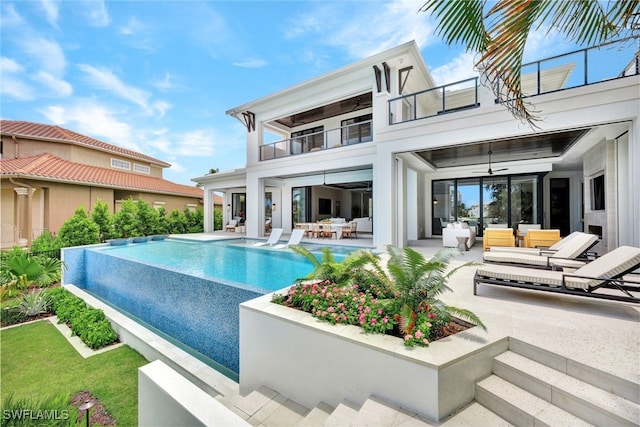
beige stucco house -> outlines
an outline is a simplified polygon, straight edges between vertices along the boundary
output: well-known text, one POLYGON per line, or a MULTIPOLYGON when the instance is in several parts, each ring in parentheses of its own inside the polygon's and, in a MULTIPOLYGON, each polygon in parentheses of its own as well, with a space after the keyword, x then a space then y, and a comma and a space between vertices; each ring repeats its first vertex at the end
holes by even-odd
POLYGON ((163 179, 163 170, 172 165, 146 155, 103 142, 58 126, 20 121, 2 120, 0 124, 0 163, 2 247, 10 247, 16 244, 28 244, 45 230, 56 233, 67 218, 72 216, 76 208, 81 205, 90 211, 99 198, 108 203, 112 212, 118 211, 120 201, 130 198, 142 200, 157 208, 163 207, 170 212, 174 209, 197 208, 203 204, 203 190, 198 187, 179 184, 163 179))

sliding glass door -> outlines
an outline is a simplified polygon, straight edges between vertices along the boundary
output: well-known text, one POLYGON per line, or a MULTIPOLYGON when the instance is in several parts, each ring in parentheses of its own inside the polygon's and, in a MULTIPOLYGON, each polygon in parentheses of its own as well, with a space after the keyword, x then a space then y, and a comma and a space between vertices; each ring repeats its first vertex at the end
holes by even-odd
POLYGON ((484 228, 489 224, 505 224, 509 227, 514 227, 519 223, 542 224, 542 180, 544 173, 535 175, 499 176, 488 176, 480 178, 469 178, 438 180, 432 182, 432 234, 441 236, 441 230, 448 222, 461 221, 477 226, 478 235, 482 236, 484 228))

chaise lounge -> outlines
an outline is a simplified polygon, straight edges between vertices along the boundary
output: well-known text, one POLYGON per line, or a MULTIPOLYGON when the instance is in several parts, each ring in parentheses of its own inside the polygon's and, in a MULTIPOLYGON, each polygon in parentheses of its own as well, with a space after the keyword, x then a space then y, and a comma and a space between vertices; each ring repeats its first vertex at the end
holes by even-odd
POLYGON ((276 244, 280 238, 282 234, 283 230, 282 228, 273 228, 269 237, 267 241, 254 243, 254 246, 265 246, 267 245, 272 246, 276 244))
POLYGON ((474 295, 477 295, 478 285, 485 284, 527 289, 604 299, 640 303, 640 282, 637 274, 626 275, 640 267, 640 248, 627 246, 621 246, 600 257, 571 273, 548 270, 491 264, 483 265, 478 268, 474 277, 474 295))
POLYGON ((483 260, 487 262, 525 266, 531 266, 549 269, 565 268, 581 268, 589 259, 582 256, 599 241, 596 235, 581 233, 575 236, 567 242, 558 250, 554 253, 550 254, 540 254, 538 255, 519 252, 495 251, 491 251, 483 253, 483 260))
POLYGON ((288 242, 285 244, 279 244, 272 247, 275 249, 281 249, 286 248, 292 245, 296 245, 300 243, 305 233, 305 230, 301 229, 293 229, 288 242))

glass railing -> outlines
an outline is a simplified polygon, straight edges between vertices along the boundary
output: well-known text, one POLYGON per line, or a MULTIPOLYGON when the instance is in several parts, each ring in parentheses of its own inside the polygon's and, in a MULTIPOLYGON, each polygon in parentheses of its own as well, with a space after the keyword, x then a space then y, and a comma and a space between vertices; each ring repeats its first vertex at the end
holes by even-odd
POLYGON ((389 100, 388 103, 389 124, 394 124, 421 119, 478 107, 478 77, 468 79, 406 95, 389 100))
POLYGON ((372 121, 370 120, 325 131, 313 133, 292 138, 278 141, 260 146, 260 161, 268 160, 330 149, 372 141, 372 121))
MULTIPOLYGON (((625 39, 608 43, 595 47, 582 49, 522 65, 521 73, 522 94, 527 97, 594 84, 625 77, 640 74, 640 53, 637 49, 634 40, 625 39)), ((394 98, 388 101, 389 124, 396 124, 441 115, 479 106, 478 99, 478 77, 394 98)), ((496 93, 500 93, 502 89, 498 80, 496 93)), ((509 97, 504 96, 502 102, 508 101, 509 97)))

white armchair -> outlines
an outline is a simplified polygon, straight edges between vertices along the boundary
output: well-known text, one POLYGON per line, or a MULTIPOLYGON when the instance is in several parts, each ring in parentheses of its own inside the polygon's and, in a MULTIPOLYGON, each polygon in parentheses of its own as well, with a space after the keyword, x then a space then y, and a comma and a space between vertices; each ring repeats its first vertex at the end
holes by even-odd
POLYGON ((477 233, 475 227, 471 227, 466 223, 449 223, 446 227, 442 229, 443 247, 458 247, 459 243, 457 237, 468 237, 466 243, 467 249, 471 248, 475 244, 477 233))

